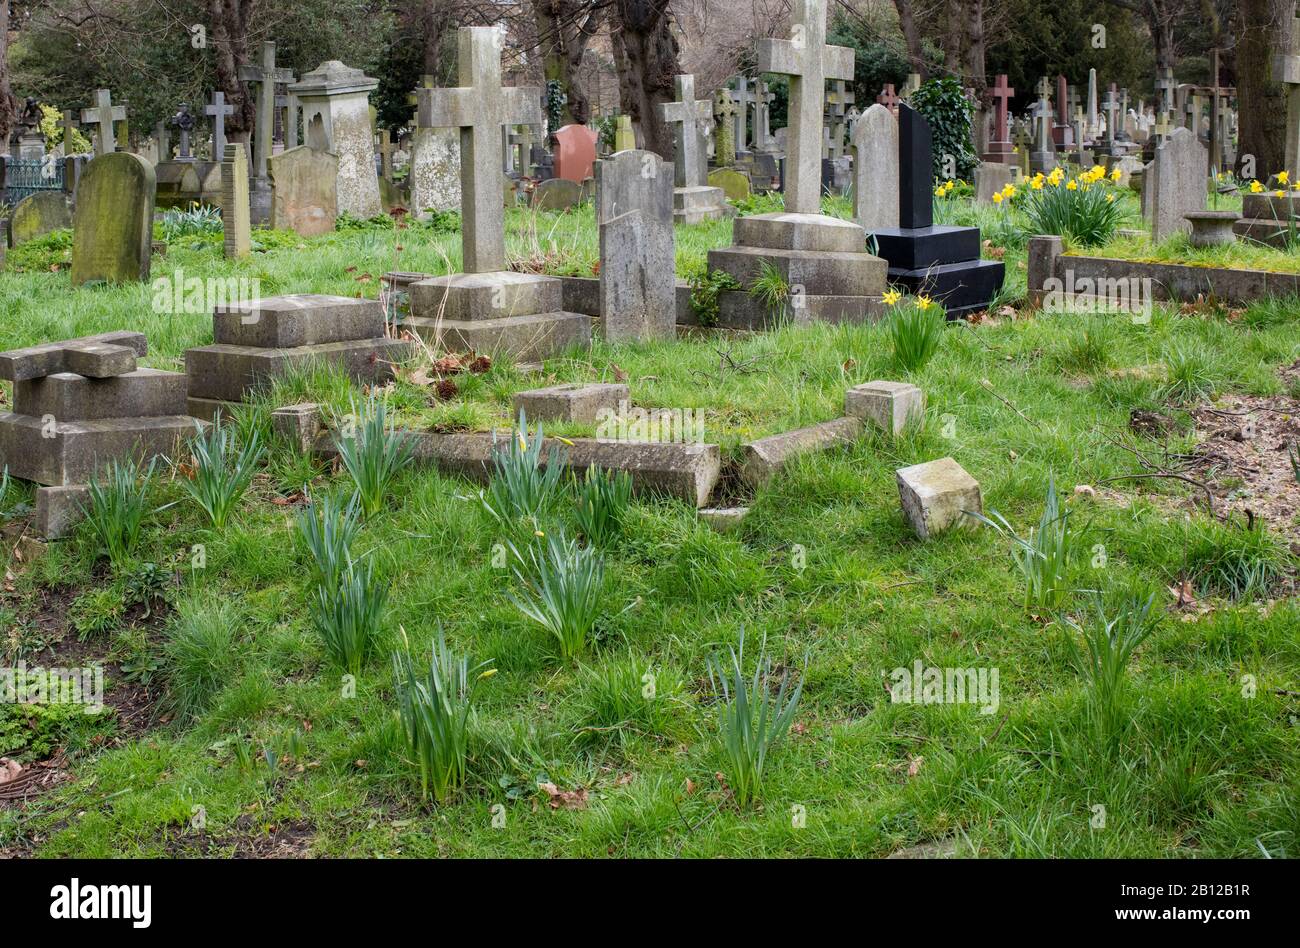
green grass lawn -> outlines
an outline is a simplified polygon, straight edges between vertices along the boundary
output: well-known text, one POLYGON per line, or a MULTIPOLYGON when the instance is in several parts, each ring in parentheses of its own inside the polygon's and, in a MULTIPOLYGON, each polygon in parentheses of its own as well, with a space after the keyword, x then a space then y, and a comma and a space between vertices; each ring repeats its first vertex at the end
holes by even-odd
MULTIPOLYGON (((510 601, 519 584, 498 554, 503 538, 471 483, 424 469, 405 469, 354 543, 388 593, 382 643, 351 684, 331 661, 310 616, 314 583, 285 500, 307 481, 314 497, 349 496, 352 482, 277 442, 224 530, 211 530, 169 466, 148 487, 151 513, 132 561, 110 567, 89 527, 37 557, 11 558, 3 603, 5 663, 54 664, 56 657, 107 656, 110 694, 134 693, 141 713, 77 717, 0 708, 0 754, 30 764, 61 746, 66 780, 21 808, 0 801, 0 852, 79 857, 293 853, 363 856, 877 856, 939 840, 980 856, 1300 856, 1300 610, 1292 594, 1300 520, 1255 525, 1210 519, 1194 488, 1175 480, 1105 481, 1141 470, 1126 446, 1160 450, 1127 434, 1134 408, 1172 416, 1171 452, 1191 450, 1187 408, 1220 392, 1299 398, 1297 308, 1267 302, 1236 317, 1158 307, 1149 326, 1120 315, 1048 316, 1004 311, 977 325, 950 324, 932 361, 910 378, 927 392, 926 424, 895 439, 872 433, 854 447, 798 461, 756 494, 740 531, 719 535, 680 502, 637 501, 603 551, 605 579, 593 645, 572 661, 510 601), (896 468, 951 455, 982 483, 985 511, 999 511, 1023 537, 1038 521, 1053 479, 1077 536, 1059 612, 1028 608, 1010 541, 987 526, 919 541, 900 517, 896 468), (476 685, 465 789, 447 804, 426 803, 400 727, 390 654, 405 637, 420 665, 441 629, 451 648, 497 670, 476 685), (772 751, 754 804, 733 801, 708 661, 741 641, 748 673, 761 648, 803 687, 790 735, 772 751), (1155 596, 1157 627, 1133 657, 1116 728, 1100 735, 1066 618, 1086 624, 1093 589, 1113 612, 1124 595, 1155 596), (923 666, 998 670, 999 705, 891 703, 891 670, 923 666), (1200 607, 1177 610, 1169 589, 1185 580, 1200 607), (166 600, 144 615, 142 588, 161 589, 166 600)), ((480 427, 508 422, 510 393, 551 381, 628 379, 636 405, 703 410, 706 435, 732 460, 745 440, 842 415, 845 388, 876 378, 897 378, 885 326, 812 326, 748 336, 594 348, 548 361, 540 377, 498 363, 444 403, 406 378, 388 396, 402 425, 480 427)), ((226 263, 213 239, 174 239, 152 275, 256 277, 263 291, 377 296, 384 271, 457 269, 460 239, 449 230, 366 227, 309 240, 265 234, 250 261, 226 263)), ((148 365, 179 369, 184 348, 212 342, 209 315, 154 313, 149 286, 70 288, 57 238, 9 257, 26 271, 0 274, 0 349, 127 327, 149 335, 148 365)), ((590 210, 564 216, 509 214, 513 258, 545 272, 590 273, 598 251, 590 210)), ((271 406, 311 396, 342 412, 357 393, 327 373, 302 373, 253 405, 237 427, 265 434, 271 406)), ((1007 304, 1024 294, 1023 240, 991 210, 961 205, 954 218, 981 221, 1008 266, 1007 304)), ((678 229, 678 275, 698 273, 707 249, 729 243, 729 223, 678 229)), ((570 500, 542 521, 543 533, 576 532, 570 500)), ((27 489, 16 485, 4 503, 20 511, 27 489)))

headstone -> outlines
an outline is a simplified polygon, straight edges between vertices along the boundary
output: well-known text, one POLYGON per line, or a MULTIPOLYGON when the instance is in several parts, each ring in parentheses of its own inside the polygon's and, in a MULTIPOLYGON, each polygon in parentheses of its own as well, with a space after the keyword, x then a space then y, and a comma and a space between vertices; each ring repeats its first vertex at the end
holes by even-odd
POLYGON ((1036 172, 1048 173, 1056 167, 1055 151, 1052 144, 1050 128, 1052 112, 1048 96, 1050 85, 1044 77, 1039 83, 1037 89, 1039 99, 1034 109, 1035 126, 1036 130, 1034 150, 1030 156, 1030 169, 1036 172))
POLYGON ((974 180, 975 200, 977 204, 993 204, 993 194, 1001 192, 1011 181, 1011 170, 1009 166, 999 162, 989 162, 985 161, 975 168, 974 180))
POLYGON ((183 104, 170 121, 171 126, 179 130, 179 147, 176 161, 193 162, 195 158, 192 151, 191 137, 196 124, 194 117, 190 112, 188 104, 183 104))
POLYGON ((159 456, 175 457, 183 441, 195 432, 195 420, 186 413, 185 374, 138 367, 137 360, 148 352, 144 335, 136 332, 113 332, 0 353, 0 376, 13 382, 13 411, 0 415, 0 463, 10 475, 40 484, 35 493, 39 529, 49 537, 65 535, 81 515, 82 505, 88 502, 84 492, 67 490, 101 476, 109 463, 131 459, 144 464, 159 456), (60 507, 60 516, 51 517, 50 506, 60 507))
POLYGON ((673 230, 673 187, 670 166, 653 152, 628 149, 596 164, 596 213, 600 245, 600 304, 604 338, 611 342, 671 339, 675 336, 676 314, 675 264, 673 230))
POLYGON ((890 111, 892 115, 897 116, 897 106, 902 101, 896 93, 894 84, 888 83, 884 87, 876 99, 877 104, 883 105, 890 111))
POLYGON ((1287 98, 1287 113, 1285 123, 1285 169, 1293 176, 1293 180, 1300 180, 1300 18, 1294 18, 1284 28, 1290 29, 1285 47, 1288 52, 1276 56, 1272 65, 1272 78, 1285 86, 1287 98))
POLYGON ((754 125, 755 151, 763 153, 771 153, 777 147, 770 128, 770 115, 771 105, 775 98, 775 93, 771 92, 761 77, 755 81, 754 125))
POLYGON ((825 80, 852 80, 854 73, 854 54, 850 48, 826 45, 826 0, 796 0, 791 39, 759 39, 757 53, 757 67, 760 72, 789 76, 788 125, 790 132, 786 140, 785 210, 790 213, 817 215, 821 212, 821 133, 825 80))
POLYGON ((277 83, 292 82, 293 76, 291 70, 276 67, 276 46, 274 42, 267 41, 262 43, 262 57, 259 65, 244 65, 239 68, 239 77, 241 81, 258 84, 254 132, 253 136, 254 154, 253 172, 257 179, 264 182, 268 174, 268 162, 272 152, 275 118, 275 87, 277 83))
POLYGON ((1099 135, 1098 91, 1097 84, 1097 71, 1092 67, 1089 71, 1087 108, 1087 130, 1088 140, 1095 140, 1099 135))
POLYGON ((148 280, 152 247, 152 231, 156 182, 154 170, 147 161, 132 153, 109 153, 91 160, 78 183, 73 220, 73 252, 71 282, 75 287, 93 281, 116 283, 148 280))
POLYGON ((749 89, 749 80, 744 76, 739 76, 736 81, 737 85, 735 90, 730 93, 733 106, 733 116, 735 132, 734 139, 735 150, 737 155, 749 154, 749 147, 747 121, 749 108, 755 101, 754 93, 749 89))
POLYGON ((214 159, 223 160, 226 153, 225 123, 226 117, 233 115, 234 107, 225 102, 225 97, 223 91, 215 91, 211 103, 205 107, 205 114, 212 118, 212 152, 214 159))
POLYGON ((592 177, 596 155, 597 133, 583 125, 570 124, 561 128, 554 135, 556 143, 555 160, 555 176, 579 183, 592 177))
POLYGON ((72 218, 68 200, 63 191, 39 191, 23 199, 15 206, 10 219, 10 243, 15 247, 56 230, 72 227, 72 218))
POLYGON ((630 115, 623 114, 616 117, 615 142, 614 151, 618 152, 635 149, 636 145, 635 134, 633 129, 630 115))
POLYGON ((533 189, 530 206, 537 210, 560 211, 575 207, 583 202, 584 196, 582 184, 563 178, 553 178, 541 182, 533 189))
POLYGON ((92 125, 96 126, 93 142, 96 157, 117 151, 117 141, 114 131, 114 123, 126 121, 126 111, 124 106, 112 104, 110 90, 101 89, 96 92, 95 105, 91 108, 82 110, 81 123, 82 127, 92 125))
POLYGON ((750 179, 744 172, 731 168, 720 168, 709 173, 708 182, 710 187, 721 189, 728 201, 743 201, 749 198, 752 192, 750 179))
POLYGON ((368 94, 378 88, 378 81, 338 61, 329 61, 305 75, 289 89, 298 99, 302 113, 306 144, 314 150, 332 152, 338 159, 337 200, 338 212, 365 219, 382 213, 369 109, 368 94))
POLYGON ((725 197, 721 190, 707 185, 704 129, 712 123, 710 100, 694 98, 694 76, 686 74, 676 76, 677 100, 660 106, 663 121, 674 126, 675 146, 674 169, 674 220, 679 223, 694 223, 723 216, 725 197))
POLYGON ((935 226, 933 220, 932 136, 926 118, 908 106, 901 105, 898 126, 900 184, 899 227, 878 229, 873 233, 880 256, 889 261, 888 280, 916 294, 925 293, 945 307, 949 317, 986 308, 1002 286, 1005 265, 997 261, 980 259, 980 231, 975 227, 935 226))
POLYGON ((247 257, 251 252, 249 174, 247 158, 243 143, 231 143, 226 146, 221 167, 222 187, 222 212, 224 239, 223 244, 225 258, 232 259, 247 257))
MULTIPOLYGON (((526 361, 541 360, 571 347, 590 345, 591 317, 562 311, 561 281, 553 277, 507 271, 501 182, 501 126, 542 123, 541 92, 536 88, 501 86, 500 31, 490 27, 462 27, 457 31, 459 87, 419 90, 419 124, 460 129, 462 169, 462 255, 464 272, 416 282, 409 287, 411 316, 403 320, 403 327, 446 348, 526 361)), ((589 133, 590 146, 594 154, 594 133, 589 133)))
POLYGON ((1207 159, 1204 146, 1190 129, 1176 128, 1170 134, 1164 144, 1157 148, 1155 155, 1150 196, 1152 241, 1159 243, 1179 231, 1190 231, 1190 224, 1185 218, 1186 214, 1205 210, 1207 202, 1207 159))
MULTIPOLYGON (((423 125, 417 108, 415 140, 410 174, 412 210, 420 217, 431 211, 443 211, 460 207, 462 199, 459 131, 453 128, 435 128, 423 125)), ((433 76, 424 76, 421 88, 431 89, 435 86, 433 76)), ((412 95, 412 103, 418 103, 418 92, 412 95)))
POLYGON ((411 343, 386 337, 385 309, 378 300, 316 295, 292 295, 229 303, 216 308, 213 315, 214 343, 185 351, 189 412, 196 417, 211 419, 218 410, 229 416, 231 407, 245 400, 251 394, 268 389, 276 378, 295 367, 303 367, 322 362, 337 366, 358 384, 381 385, 394 378, 393 368, 411 354, 411 343))
POLYGON ((869 233, 879 229, 899 227, 899 153, 897 120, 884 104, 874 104, 867 109, 856 124, 853 136, 854 162, 854 219, 869 233))
POLYGON ((716 123, 714 163, 720 167, 732 167, 736 160, 735 135, 735 120, 736 108, 729 90, 724 87, 718 90, 713 99, 713 114, 716 123))
POLYGON ((273 229, 291 230, 303 236, 313 236, 334 231, 338 212, 336 185, 339 159, 331 153, 318 151, 303 145, 270 157, 268 168, 272 195, 269 222, 273 229))

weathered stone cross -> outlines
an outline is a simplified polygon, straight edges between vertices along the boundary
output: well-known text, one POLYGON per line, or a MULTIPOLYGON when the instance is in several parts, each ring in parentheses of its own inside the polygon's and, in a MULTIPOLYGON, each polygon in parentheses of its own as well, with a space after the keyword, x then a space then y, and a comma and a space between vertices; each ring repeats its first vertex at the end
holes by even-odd
POLYGON ((96 125, 95 140, 95 156, 111 153, 117 151, 117 144, 114 132, 114 122, 126 120, 126 107, 112 105, 110 90, 101 89, 96 92, 95 105, 88 109, 82 109, 81 125, 96 125))
POLYGON ((501 87, 502 31, 494 27, 461 27, 458 31, 458 87, 417 90, 419 125, 427 127, 452 127, 460 129, 463 271, 471 274, 506 270, 501 174, 502 160, 502 125, 541 124, 540 89, 533 87, 501 87))
POLYGON ((79 127, 79 123, 76 120, 76 113, 71 110, 66 110, 62 112, 62 118, 60 125, 63 131, 62 148, 63 146, 63 155, 67 157, 72 155, 73 139, 73 131, 79 127))
MULTIPOLYGON (((883 105, 889 109, 891 113, 897 116, 897 107, 901 99, 896 93, 893 83, 887 83, 876 98, 876 102, 883 105)), ((1005 128, 1006 105, 1004 96, 1004 100, 1001 104, 1002 127, 1005 128)), ((1005 89, 1006 78, 1004 74, 998 78, 1005 89)))
POLYGON ((734 114, 735 132, 735 147, 737 152, 748 152, 747 118, 750 105, 756 102, 756 96, 749 88, 749 81, 744 75, 737 78, 737 88, 730 93, 735 110, 734 114))
POLYGON ((226 139, 224 126, 226 116, 232 115, 234 111, 233 106, 225 102, 224 91, 214 91, 211 104, 205 107, 205 114, 212 117, 213 129, 213 160, 224 160, 226 139))
POLYGON ((694 75, 683 74, 676 76, 677 101, 661 105, 661 117, 666 124, 676 124, 676 144, 675 187, 703 187, 697 123, 710 122, 713 115, 709 99, 694 99, 694 75))
MULTIPOLYGON (((996 100, 995 136, 997 141, 1002 142, 1009 141, 1009 132, 1007 120, 1009 98, 1010 99, 1016 91, 1008 86, 1008 78, 1006 74, 999 74, 996 78, 991 94, 996 100)), ((894 107, 890 105, 891 111, 894 111, 894 107)), ((892 93, 892 85, 888 87, 892 93)))
POLYGON ((1116 115, 1119 108, 1119 103, 1116 91, 1116 84, 1112 83, 1107 91, 1103 106, 1107 123, 1107 143, 1113 147, 1116 137, 1116 115))
POLYGON ((1154 84, 1155 89, 1160 98, 1160 105, 1158 111, 1167 112, 1172 112, 1174 107, 1174 93, 1176 85, 1171 67, 1165 67, 1159 71, 1154 84))
POLYGON ((1287 116, 1285 130, 1285 169, 1294 176, 1299 171, 1300 159, 1300 24, 1293 18, 1286 54, 1280 54, 1275 57, 1272 70, 1272 79, 1287 85, 1287 116))
POLYGON ((821 150, 824 83, 828 79, 853 79, 855 54, 849 48, 826 45, 826 0, 796 0, 790 40, 760 39, 757 50, 757 69, 762 72, 789 76, 789 109, 786 148, 786 176, 785 209, 788 213, 821 214, 821 150))
POLYGON ((263 42, 261 65, 244 65, 239 67, 238 74, 241 81, 259 84, 256 109, 254 170, 257 178, 266 179, 268 172, 268 160, 272 153, 276 103, 276 83, 292 82, 294 78, 291 70, 275 67, 276 45, 273 41, 263 42))

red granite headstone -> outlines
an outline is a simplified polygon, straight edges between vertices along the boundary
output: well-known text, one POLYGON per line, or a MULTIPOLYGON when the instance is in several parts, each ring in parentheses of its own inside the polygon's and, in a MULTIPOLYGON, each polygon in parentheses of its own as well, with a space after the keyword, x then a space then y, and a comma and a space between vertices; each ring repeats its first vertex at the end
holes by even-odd
POLYGON ((580 183, 593 176, 594 163, 596 159, 597 133, 584 126, 575 124, 562 127, 555 134, 557 144, 554 159, 555 176, 580 183))

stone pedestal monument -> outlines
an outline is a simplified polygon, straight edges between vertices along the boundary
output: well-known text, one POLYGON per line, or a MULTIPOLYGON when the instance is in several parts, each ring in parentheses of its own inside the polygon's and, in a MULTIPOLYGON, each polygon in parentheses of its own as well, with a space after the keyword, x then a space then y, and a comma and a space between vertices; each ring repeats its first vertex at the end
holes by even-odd
POLYGON ((339 213, 349 213, 362 219, 380 215, 382 211, 368 98, 368 94, 378 87, 378 81, 338 61, 329 61, 304 76, 289 89, 298 98, 302 115, 305 143, 314 150, 330 152, 338 156, 337 205, 339 213))

